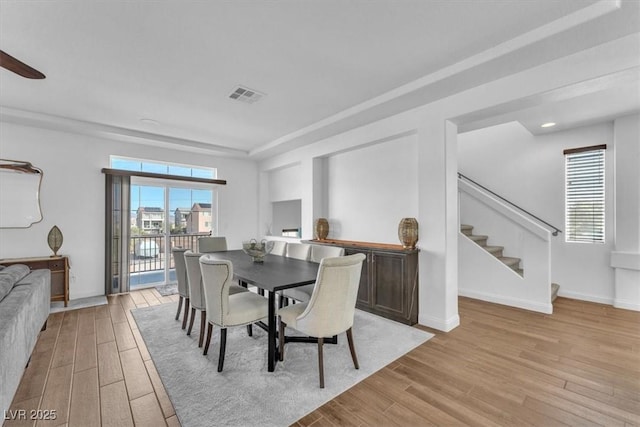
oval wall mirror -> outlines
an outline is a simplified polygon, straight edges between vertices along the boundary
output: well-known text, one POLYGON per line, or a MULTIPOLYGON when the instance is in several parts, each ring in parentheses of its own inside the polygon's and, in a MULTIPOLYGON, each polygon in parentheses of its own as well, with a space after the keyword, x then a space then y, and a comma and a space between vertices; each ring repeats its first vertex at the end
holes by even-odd
POLYGON ((4 159, 0 159, 0 228, 29 228, 32 224, 42 221, 42 216, 39 195, 43 172, 29 162, 4 159))

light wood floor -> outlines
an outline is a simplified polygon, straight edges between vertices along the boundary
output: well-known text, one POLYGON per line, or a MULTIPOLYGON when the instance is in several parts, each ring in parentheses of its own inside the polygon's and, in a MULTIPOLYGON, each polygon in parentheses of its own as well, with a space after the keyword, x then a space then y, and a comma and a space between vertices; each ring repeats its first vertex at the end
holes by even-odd
MULTIPOLYGON (((616 309, 608 306, 560 298, 554 302, 554 315, 544 315, 460 297, 461 326, 448 334, 439 333, 432 339, 298 421, 295 426, 421 426, 425 425, 540 426, 570 425, 579 426, 640 426, 640 313, 616 309)), ((153 289, 109 298, 108 306, 51 314, 47 330, 40 337, 11 409, 56 409, 57 419, 49 425, 90 426, 178 426, 179 422, 130 313, 130 308, 171 302, 175 304, 176 297, 162 297, 153 289)), ((4 426, 30 425, 34 422, 5 421, 4 426)), ((381 337, 392 345, 394 337, 381 337)), ((331 372, 326 372, 326 381, 331 382, 331 372)), ((48 424, 39 420, 38 426, 48 424)))

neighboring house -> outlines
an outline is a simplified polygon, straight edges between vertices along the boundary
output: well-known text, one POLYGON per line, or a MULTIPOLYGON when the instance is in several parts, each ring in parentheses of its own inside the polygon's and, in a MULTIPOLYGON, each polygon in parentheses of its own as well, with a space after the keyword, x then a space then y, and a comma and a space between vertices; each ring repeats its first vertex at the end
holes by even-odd
POLYGON ((186 233, 203 233, 212 231, 213 224, 212 221, 212 207, 211 203, 194 203, 191 209, 190 213, 186 219, 186 233))
POLYGON ((157 207, 139 207, 136 216, 136 224, 142 234, 158 234, 163 232, 165 219, 164 209, 157 207))
POLYGON ((176 230, 182 230, 186 232, 187 226, 188 218, 191 212, 190 208, 186 207, 180 207, 175 210, 174 217, 174 225, 176 230))

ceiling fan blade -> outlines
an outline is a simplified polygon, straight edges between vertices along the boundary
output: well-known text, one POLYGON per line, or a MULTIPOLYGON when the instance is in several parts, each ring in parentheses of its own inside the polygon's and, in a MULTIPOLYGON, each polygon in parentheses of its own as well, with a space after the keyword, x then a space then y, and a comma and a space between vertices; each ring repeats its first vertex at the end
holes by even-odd
POLYGON ((17 74, 23 77, 31 79, 43 79, 47 76, 35 69, 20 61, 12 56, 1 50, 0 51, 0 66, 17 74))

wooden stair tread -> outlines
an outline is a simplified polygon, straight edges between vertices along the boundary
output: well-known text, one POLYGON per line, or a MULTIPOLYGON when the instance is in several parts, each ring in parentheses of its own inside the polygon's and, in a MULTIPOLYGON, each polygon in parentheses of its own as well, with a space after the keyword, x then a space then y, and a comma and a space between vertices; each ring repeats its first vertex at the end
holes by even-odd
POLYGON ((520 258, 508 257, 503 257, 505 256, 497 258, 505 264, 509 266, 515 266, 519 264, 521 260, 520 258))
POLYGON ((492 246, 486 245, 488 246, 484 246, 484 249, 491 253, 499 252, 504 250, 504 247, 502 246, 492 246))
POLYGON ((524 276, 524 271, 520 267, 521 258, 502 256, 504 248, 503 246, 487 245, 487 243, 489 236, 485 235, 476 235, 471 232, 474 227, 468 224, 460 224, 460 231, 469 238, 499 260, 508 267, 517 272, 520 276, 524 276))

